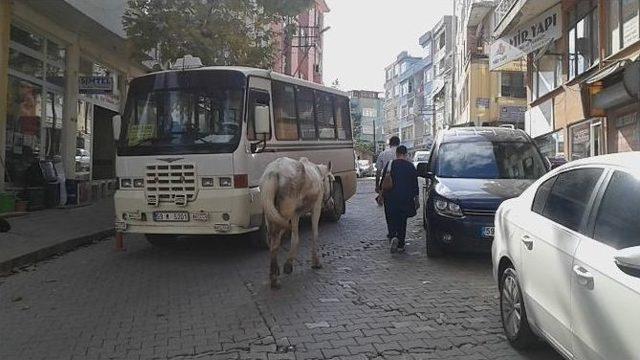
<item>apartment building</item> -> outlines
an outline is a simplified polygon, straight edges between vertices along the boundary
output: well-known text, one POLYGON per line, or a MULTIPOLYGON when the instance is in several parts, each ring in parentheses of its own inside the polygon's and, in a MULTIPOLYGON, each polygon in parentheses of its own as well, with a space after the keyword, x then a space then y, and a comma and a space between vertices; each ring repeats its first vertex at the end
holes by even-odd
POLYGON ((490 67, 497 70, 515 60, 527 59, 527 94, 528 108, 525 118, 525 127, 548 156, 565 156, 570 160, 607 153, 640 150, 640 65, 638 61, 640 54, 640 0, 501 0, 494 11, 493 35, 496 39, 491 46, 490 67))
POLYGON ((351 115, 354 128, 354 140, 373 144, 376 153, 383 149, 385 140, 384 133, 384 123, 383 108, 384 100, 377 91, 361 90, 353 90, 349 92, 351 108, 351 115))
POLYGON ((455 16, 447 15, 442 18, 431 30, 432 36, 432 59, 433 79, 432 90, 430 95, 434 116, 433 125, 434 133, 438 130, 446 127, 452 125, 454 121, 453 96, 455 91, 453 82, 454 78, 454 64, 455 30, 456 23, 455 16))
POLYGON ((489 71, 489 59, 490 47, 492 40, 495 2, 483 0, 456 0, 457 29, 456 34, 456 50, 454 122, 453 126, 492 126, 511 125, 516 128, 524 129, 524 122, 527 106, 525 82, 526 64, 524 60, 514 61, 496 71, 489 71))

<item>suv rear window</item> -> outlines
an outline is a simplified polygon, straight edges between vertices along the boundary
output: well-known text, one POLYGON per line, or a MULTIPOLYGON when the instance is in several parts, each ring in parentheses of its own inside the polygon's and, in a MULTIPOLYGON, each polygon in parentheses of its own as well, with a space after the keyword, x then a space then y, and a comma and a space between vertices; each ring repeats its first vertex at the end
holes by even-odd
POLYGON ((436 173, 438 177, 457 178, 502 179, 537 179, 545 174, 547 170, 540 154, 534 144, 529 142, 501 142, 478 141, 474 142, 457 142, 445 143, 441 145, 438 152, 436 173))

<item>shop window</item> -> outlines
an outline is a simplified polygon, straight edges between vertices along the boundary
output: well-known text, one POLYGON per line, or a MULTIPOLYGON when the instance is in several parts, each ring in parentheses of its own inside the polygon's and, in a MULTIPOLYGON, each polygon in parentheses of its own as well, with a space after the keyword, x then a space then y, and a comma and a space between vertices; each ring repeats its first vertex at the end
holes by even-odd
POLYGON ((599 120, 587 120, 569 128, 570 141, 570 160, 576 160, 592 156, 602 155, 604 152, 603 129, 602 124, 599 120))
POLYGON ((587 70, 598 61, 598 13, 597 2, 594 0, 587 0, 577 2, 574 9, 571 11, 569 16, 571 25, 568 31, 568 69, 569 79, 573 79, 587 70))
POLYGON ((14 25, 11 25, 10 30, 10 40, 13 42, 31 49, 39 52, 43 50, 44 46, 44 38, 36 34, 30 32, 14 25))
POLYGON ((536 61, 534 61, 532 81, 532 101, 550 92, 562 84, 562 56, 554 54, 545 54, 536 61))
POLYGON ((552 158, 564 158, 564 130, 558 130, 558 131, 537 137, 534 140, 540 151, 545 157, 552 158))
POLYGON ((6 181, 15 185, 25 185, 27 169, 40 159, 40 143, 42 107, 42 91, 39 85, 9 75, 8 89, 9 93, 7 110, 6 147, 5 157, 7 170, 6 181))
POLYGON ((640 0, 610 0, 606 2, 608 5, 608 33, 607 37, 608 43, 608 55, 613 54, 639 40, 640 13, 640 0))
POLYGON ((26 54, 20 52, 10 47, 9 52, 9 65, 10 69, 14 70, 22 74, 38 79, 42 79, 44 70, 44 64, 42 60, 38 59, 26 54))
POLYGON ((295 89, 293 85, 290 85, 279 82, 273 82, 272 84, 275 124, 275 132, 277 140, 298 140, 299 137, 296 111, 295 94, 295 89))
POLYGON ((522 98, 526 98, 526 90, 524 82, 524 72, 501 72, 501 96, 505 97, 522 98))
POLYGON ((62 139, 63 111, 64 99, 62 95, 50 92, 48 92, 47 95, 45 109, 44 127, 45 131, 45 158, 51 158, 61 154, 61 137, 62 139))

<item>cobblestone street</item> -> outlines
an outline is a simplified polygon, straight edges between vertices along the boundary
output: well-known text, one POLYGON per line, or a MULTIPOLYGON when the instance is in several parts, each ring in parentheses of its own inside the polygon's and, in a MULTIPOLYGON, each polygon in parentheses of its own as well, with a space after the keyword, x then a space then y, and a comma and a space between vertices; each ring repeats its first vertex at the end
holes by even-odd
MULTIPOLYGON (((497 291, 492 278, 490 256, 459 256, 433 260, 426 258, 420 215, 412 219, 408 231, 409 240, 406 253, 391 255, 388 249, 382 210, 374 205, 373 180, 361 180, 359 192, 347 205, 347 213, 338 224, 321 223, 320 234, 323 270, 311 270, 308 246, 309 226, 304 222, 301 249, 292 275, 281 275, 282 289, 273 292, 268 286, 268 253, 252 249, 244 239, 232 238, 212 242, 205 239, 187 239, 170 248, 154 248, 140 236, 131 236, 126 239, 127 252, 113 252, 113 239, 103 241, 29 267, 0 281, 0 359, 321 359, 325 358, 382 359, 560 359, 546 344, 524 354, 514 351, 504 338, 499 318, 497 291)), ((280 265, 285 261, 282 251, 280 265)))

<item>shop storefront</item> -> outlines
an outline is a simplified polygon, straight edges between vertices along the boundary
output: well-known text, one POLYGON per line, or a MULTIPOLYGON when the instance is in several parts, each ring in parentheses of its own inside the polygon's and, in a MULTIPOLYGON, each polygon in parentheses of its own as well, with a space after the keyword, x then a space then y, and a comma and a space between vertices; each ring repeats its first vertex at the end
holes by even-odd
POLYGON ((612 152, 617 152, 640 151, 640 112, 636 111, 627 112, 623 114, 610 117, 609 126, 609 145, 612 152))
POLYGON ((569 128, 570 145, 569 148, 570 153, 569 160, 576 160, 592 156, 602 155, 606 153, 603 128, 603 119, 590 119, 571 126, 569 128))
POLYGON ((564 159, 565 157, 564 148, 565 150, 565 141, 564 130, 559 130, 554 132, 539 136, 533 139, 534 141, 539 148, 542 154, 546 157, 552 159, 564 159))
POLYGON ((10 24, 4 27, 5 40, 0 52, 8 53, 8 60, 3 68, 7 85, 2 87, 0 93, 6 94, 6 106, 0 101, 0 111, 6 118, 5 124, 0 117, 1 132, 5 136, 0 136, 0 164, 4 169, 3 184, 5 193, 27 203, 29 209, 81 204, 107 196, 115 187, 115 147, 112 131, 112 117, 121 111, 127 81, 131 78, 145 73, 145 68, 133 62, 118 23, 104 25, 93 20, 98 14, 86 14, 65 1, 55 6, 57 12, 68 16, 64 20, 59 16, 50 16, 49 5, 44 2, 11 2, 9 6, 2 7, 3 14, 9 14, 10 24), (68 25, 83 21, 92 30, 81 33, 68 25))

